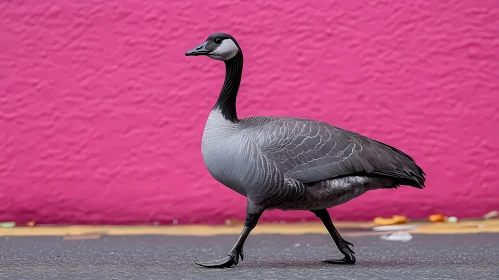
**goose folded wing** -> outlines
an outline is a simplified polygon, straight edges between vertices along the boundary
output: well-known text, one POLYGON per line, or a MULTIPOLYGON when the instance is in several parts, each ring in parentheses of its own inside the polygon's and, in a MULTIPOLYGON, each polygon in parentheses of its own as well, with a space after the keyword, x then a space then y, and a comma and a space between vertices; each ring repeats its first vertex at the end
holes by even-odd
POLYGON ((411 157, 393 147, 350 131, 344 130, 325 123, 299 119, 279 119, 266 129, 264 141, 260 143, 261 151, 265 157, 275 162, 279 169, 283 170, 288 178, 296 179, 304 183, 311 183, 349 175, 364 174, 372 174, 386 176, 399 179, 402 183, 407 180, 423 188, 424 180, 424 173, 415 163, 411 157))

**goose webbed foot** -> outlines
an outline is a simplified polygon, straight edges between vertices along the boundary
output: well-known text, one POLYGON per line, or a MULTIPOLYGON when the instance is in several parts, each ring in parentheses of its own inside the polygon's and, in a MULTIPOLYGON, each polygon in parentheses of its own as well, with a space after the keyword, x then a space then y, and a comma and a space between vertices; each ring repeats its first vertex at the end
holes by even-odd
POLYGON ((351 247, 350 249, 350 245, 353 246, 353 244, 343 239, 342 238, 340 242, 340 246, 338 246, 338 249, 343 253, 345 257, 343 259, 335 260, 324 260, 325 263, 336 264, 356 264, 355 253, 351 247))
POLYGON ((242 261, 243 259, 243 251, 242 247, 239 249, 234 249, 229 253, 227 257, 220 259, 211 261, 203 262, 196 262, 197 265, 208 268, 228 268, 234 265, 238 265, 239 258, 240 256, 242 261))
POLYGON ((323 261, 326 263, 331 264, 335 264, 350 265, 355 264, 355 257, 352 258, 354 259, 347 259, 345 256, 344 258, 336 260, 332 260, 328 259, 323 261))

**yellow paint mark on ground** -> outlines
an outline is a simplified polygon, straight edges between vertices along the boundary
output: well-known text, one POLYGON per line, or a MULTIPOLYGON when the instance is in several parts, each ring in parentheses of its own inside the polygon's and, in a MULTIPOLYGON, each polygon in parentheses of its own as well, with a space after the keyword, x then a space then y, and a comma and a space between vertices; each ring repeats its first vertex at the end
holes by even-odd
POLYGON ((64 240, 82 240, 97 239, 101 239, 102 237, 102 236, 106 235, 105 231, 104 233, 92 233, 84 234, 66 235, 64 236, 64 240))
MULTIPOLYGON (((76 226, 42 226, 28 227, 0 228, 0 236, 71 236, 66 239, 78 239, 74 236, 87 236, 120 235, 146 235, 209 236, 225 234, 239 234, 243 225, 226 226, 188 225, 155 226, 76 226)), ((457 223, 436 223, 410 222, 409 225, 416 225, 419 227, 408 232, 419 234, 453 234, 472 233, 499 232, 499 220, 474 220, 472 221, 461 221, 457 223)), ((292 235, 312 233, 319 234, 328 234, 322 223, 291 223, 289 224, 262 224, 257 226, 252 232, 252 234, 279 234, 292 235)), ((357 236, 386 234, 386 232, 375 232, 371 230, 375 225, 374 223, 358 222, 336 222, 335 225, 342 234, 346 236, 357 236)))
POLYGON ((499 220, 474 220, 470 221, 461 221, 457 223, 427 223, 421 224, 419 228, 409 231, 412 233, 443 234, 451 234, 470 233, 474 233, 499 232, 499 220))

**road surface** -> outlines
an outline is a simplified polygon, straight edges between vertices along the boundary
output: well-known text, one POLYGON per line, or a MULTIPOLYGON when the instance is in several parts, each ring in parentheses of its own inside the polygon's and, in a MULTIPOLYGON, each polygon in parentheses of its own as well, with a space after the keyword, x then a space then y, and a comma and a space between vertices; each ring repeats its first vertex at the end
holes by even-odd
POLYGON ((24 279, 28 280, 45 279, 96 279, 100 280, 113 279, 135 279, 139 280, 158 279, 312 279, 487 279, 498 279, 499 271, 499 233, 483 233, 479 234, 446 234, 442 235, 414 234, 412 240, 405 243, 401 242, 381 240, 379 236, 344 237, 355 245, 357 264, 353 266, 341 266, 322 263, 322 259, 342 257, 327 234, 281 235, 250 235, 245 246, 245 259, 236 266, 228 269, 208 269, 196 266, 195 261, 224 257, 237 239, 237 235, 225 235, 209 237, 145 236, 104 236, 100 239, 86 240, 65 240, 61 237, 0 237, 0 279, 24 279))

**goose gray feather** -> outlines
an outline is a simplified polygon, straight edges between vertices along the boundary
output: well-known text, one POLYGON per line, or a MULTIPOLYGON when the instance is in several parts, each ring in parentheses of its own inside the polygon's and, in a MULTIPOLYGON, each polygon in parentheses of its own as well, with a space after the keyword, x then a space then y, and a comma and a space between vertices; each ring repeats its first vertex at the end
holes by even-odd
POLYGON ((363 175, 379 175, 397 179, 400 184, 404 183, 423 189, 424 179, 421 168, 417 166, 411 157, 396 148, 363 136, 356 133, 338 128, 323 122, 296 118, 255 117, 247 119, 242 122, 242 129, 249 127, 255 138, 263 156, 278 163, 279 170, 284 170, 287 177, 295 179, 305 183, 312 183, 344 176, 363 175))
POLYGON ((383 188, 394 188, 403 185, 424 189, 425 175, 423 171, 409 155, 391 146, 351 131, 339 128, 323 122, 300 118, 261 116, 239 119, 236 112, 236 98, 242 76, 243 56, 239 45, 232 36, 224 33, 214 33, 194 49, 187 51, 185 55, 204 55, 214 59, 224 61, 226 68, 225 80, 218 99, 207 120, 202 140, 202 153, 204 162, 211 175, 219 182, 247 198, 247 211, 245 225, 240 237, 226 258, 209 262, 200 262, 199 265, 207 267, 227 267, 237 264, 242 255, 243 244, 250 232, 256 225, 259 218, 265 210, 275 209, 288 210, 309 210, 321 219, 336 244, 345 257, 341 260, 327 261, 331 263, 355 264, 354 252, 350 247, 351 243, 343 239, 335 228, 326 209, 346 202, 368 191, 383 188))

